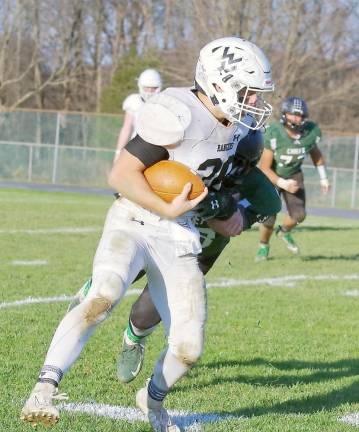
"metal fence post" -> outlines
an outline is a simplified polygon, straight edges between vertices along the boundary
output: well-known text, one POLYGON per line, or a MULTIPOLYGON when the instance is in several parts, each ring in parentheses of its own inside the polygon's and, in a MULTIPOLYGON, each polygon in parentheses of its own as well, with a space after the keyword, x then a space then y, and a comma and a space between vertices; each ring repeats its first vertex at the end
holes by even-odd
POLYGON ((356 135, 355 148, 354 162, 353 169, 352 189, 351 198, 351 208, 354 209, 355 207, 356 196, 357 176, 359 157, 359 135, 356 135))
POLYGON ((32 178, 33 159, 33 147, 31 144, 29 147, 29 152, 28 169, 28 182, 31 182, 32 178))
POLYGON ((332 192, 331 197, 331 207, 335 207, 336 201, 336 197, 337 179, 337 169, 335 168, 333 168, 332 182, 331 189, 332 192))
POLYGON ((52 183, 53 184, 55 184, 57 179, 58 156, 59 149, 59 145, 60 125, 60 114, 59 112, 57 113, 56 122, 55 142, 54 154, 53 163, 52 183))

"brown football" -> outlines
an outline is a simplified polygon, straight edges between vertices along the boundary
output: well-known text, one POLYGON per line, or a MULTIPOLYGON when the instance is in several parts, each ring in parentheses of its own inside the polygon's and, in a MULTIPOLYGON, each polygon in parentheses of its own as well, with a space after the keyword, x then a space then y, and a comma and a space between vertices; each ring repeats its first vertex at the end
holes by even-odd
POLYGON ((151 166, 144 171, 144 175, 152 190, 165 201, 169 203, 182 192, 184 185, 189 182, 192 183, 192 188, 188 196, 189 199, 193 199, 200 195, 204 191, 205 186, 201 178, 187 166, 179 162, 166 160, 163 160, 151 166))

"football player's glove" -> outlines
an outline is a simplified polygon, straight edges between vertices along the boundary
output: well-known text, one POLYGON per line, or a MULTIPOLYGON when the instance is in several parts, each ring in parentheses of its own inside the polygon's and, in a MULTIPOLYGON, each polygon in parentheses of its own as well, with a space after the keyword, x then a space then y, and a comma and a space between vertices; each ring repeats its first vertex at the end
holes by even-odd
POLYGON ((205 199, 200 202, 194 209, 200 217, 204 220, 215 218, 221 219, 225 220, 232 216, 236 212, 237 208, 237 202, 230 193, 226 192, 209 192, 205 199))

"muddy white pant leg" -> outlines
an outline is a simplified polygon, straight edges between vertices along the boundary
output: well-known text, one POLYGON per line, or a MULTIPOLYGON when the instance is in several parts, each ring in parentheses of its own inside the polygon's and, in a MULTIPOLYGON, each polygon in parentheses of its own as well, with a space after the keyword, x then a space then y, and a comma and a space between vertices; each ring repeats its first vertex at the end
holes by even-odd
POLYGON ((168 336, 168 347, 162 353, 160 358, 155 367, 153 381, 158 389, 166 392, 180 379, 199 358, 202 354, 204 339, 204 330, 206 319, 206 295, 204 278, 198 267, 196 256, 183 256, 174 258, 170 267, 161 267, 161 272, 151 272, 151 278, 148 274, 150 292, 157 309, 160 314, 168 336))
MULTIPOLYGON (((44 365, 57 368, 64 372, 74 363, 80 354, 86 342, 93 332, 97 325, 107 317, 114 306, 120 301, 129 285, 137 274, 144 266, 144 256, 141 245, 130 235, 125 231, 104 232, 95 257, 93 269, 93 278, 90 290, 84 301, 69 312, 60 323, 56 331, 47 354, 44 365)), ((44 371, 50 368, 44 366, 44 371)))

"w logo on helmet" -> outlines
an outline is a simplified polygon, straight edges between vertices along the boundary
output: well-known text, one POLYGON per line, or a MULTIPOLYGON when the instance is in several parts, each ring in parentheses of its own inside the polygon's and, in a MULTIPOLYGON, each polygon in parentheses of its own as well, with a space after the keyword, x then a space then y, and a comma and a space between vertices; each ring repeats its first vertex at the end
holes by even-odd
POLYGON ((242 61, 242 57, 235 59, 234 58, 234 53, 228 53, 229 49, 229 47, 225 47, 222 57, 222 59, 227 59, 229 64, 237 63, 242 61))
POLYGON ((222 71, 229 72, 228 66, 238 63, 242 61, 242 57, 240 57, 235 59, 235 54, 233 53, 229 53, 229 47, 225 47, 223 53, 222 58, 223 60, 219 69, 217 69, 221 72, 222 71))

